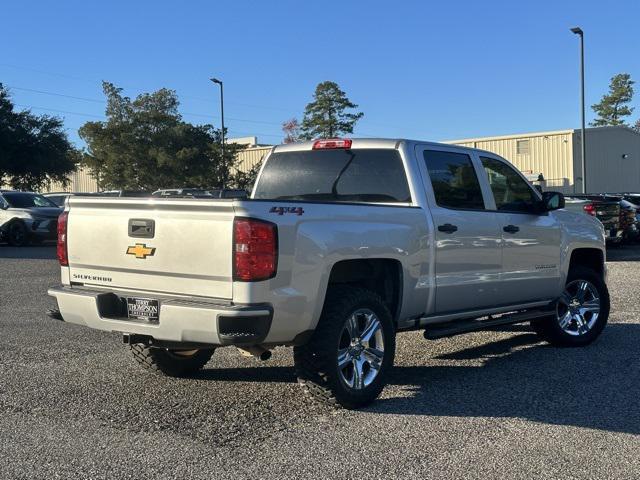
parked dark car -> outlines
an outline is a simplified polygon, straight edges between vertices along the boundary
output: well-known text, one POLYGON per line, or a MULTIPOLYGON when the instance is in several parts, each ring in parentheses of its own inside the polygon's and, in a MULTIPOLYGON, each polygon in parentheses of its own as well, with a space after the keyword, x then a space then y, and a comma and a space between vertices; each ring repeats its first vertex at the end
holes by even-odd
POLYGON ((627 192, 625 193, 619 193, 614 195, 621 197, 621 207, 624 219, 622 222, 626 224, 625 233, 625 237, 629 240, 636 241, 640 240, 640 193, 635 193, 627 192))
POLYGON ((585 213, 595 217, 603 224, 606 236, 606 240, 608 244, 617 244, 623 241, 624 233, 621 227, 621 212, 620 199, 616 197, 612 197, 602 194, 574 194, 566 196, 566 208, 571 210, 578 208, 582 209, 585 213), (579 201, 574 205, 573 201, 579 201))
POLYGON ((163 189, 153 192, 152 196, 164 198, 171 197, 178 197, 185 198, 183 197, 204 198, 245 198, 249 195, 245 190, 241 189, 207 189, 209 190, 192 188, 177 188, 175 189, 163 189))
POLYGON ((570 198, 584 200, 588 202, 583 207, 586 212, 598 218, 605 226, 608 237, 608 242, 615 243, 637 241, 640 237, 640 208, 636 202, 640 202, 640 195, 627 193, 604 193, 602 194, 570 195, 570 198))
POLYGON ((0 240, 6 241, 13 246, 21 246, 33 242, 37 243, 47 240, 55 240, 57 235, 57 219, 62 210, 55 203, 41 195, 31 192, 0 190, 0 240))
POLYGON ((625 199, 620 199, 621 212, 620 216, 621 218, 621 227, 625 241, 637 241, 640 237, 640 207, 637 205, 625 199))
POLYGON ((122 197, 150 197, 151 193, 147 191, 137 190, 112 190, 108 191, 104 191, 97 194, 101 196, 122 197))
POLYGON ((50 193, 42 194, 42 195, 49 200, 50 200, 58 206, 63 208, 65 203, 66 199, 72 196, 99 196, 99 193, 72 192, 54 192, 50 193))
POLYGON ((191 197, 206 196, 210 196, 209 191, 205 189, 191 188, 176 188, 174 189, 162 189, 154 191, 152 194, 153 197, 191 197))
POLYGON ((214 190, 210 190, 211 195, 215 198, 248 198, 248 191, 241 189, 216 189, 214 190))

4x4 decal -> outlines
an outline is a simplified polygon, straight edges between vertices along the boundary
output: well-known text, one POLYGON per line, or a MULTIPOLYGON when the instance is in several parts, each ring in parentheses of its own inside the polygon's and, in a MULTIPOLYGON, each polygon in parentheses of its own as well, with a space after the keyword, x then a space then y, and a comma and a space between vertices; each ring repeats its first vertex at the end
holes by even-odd
POLYGON ((305 212, 304 211, 302 207, 277 207, 275 206, 270 209, 269 213, 275 213, 279 215, 283 215, 287 213, 295 214, 299 216, 303 214, 305 212))

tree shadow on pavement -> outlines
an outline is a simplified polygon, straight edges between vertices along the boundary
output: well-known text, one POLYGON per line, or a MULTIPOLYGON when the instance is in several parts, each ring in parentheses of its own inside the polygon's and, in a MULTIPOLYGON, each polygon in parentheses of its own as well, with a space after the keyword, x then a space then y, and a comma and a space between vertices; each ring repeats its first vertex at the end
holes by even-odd
MULTIPOLYGON (((572 426, 635 434, 640 433, 640 324, 610 324, 597 342, 585 348, 555 348, 539 342, 531 331, 500 340, 443 354, 435 358, 439 363, 474 360, 476 365, 436 365, 396 366, 388 379, 389 384, 402 387, 402 395, 380 399, 365 410, 370 413, 402 415, 508 418, 522 418, 543 423, 572 426)), ((196 378, 218 381, 295 383, 295 373, 292 367, 258 366, 254 368, 207 369, 197 374, 196 378)))

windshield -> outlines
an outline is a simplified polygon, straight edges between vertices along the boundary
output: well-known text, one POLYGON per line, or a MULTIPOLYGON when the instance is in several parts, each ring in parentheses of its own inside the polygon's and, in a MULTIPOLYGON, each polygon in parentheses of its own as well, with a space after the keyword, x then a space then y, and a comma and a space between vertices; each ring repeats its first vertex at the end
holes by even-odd
POLYGON ((411 198, 402 160, 398 152, 391 149, 337 149, 335 150, 319 150, 275 153, 269 157, 258 182, 254 198, 259 199, 386 203, 410 203, 411 198))
POLYGON ((18 208, 27 208, 50 207, 59 208, 56 204, 41 195, 24 192, 10 192, 2 194, 11 207, 18 208))

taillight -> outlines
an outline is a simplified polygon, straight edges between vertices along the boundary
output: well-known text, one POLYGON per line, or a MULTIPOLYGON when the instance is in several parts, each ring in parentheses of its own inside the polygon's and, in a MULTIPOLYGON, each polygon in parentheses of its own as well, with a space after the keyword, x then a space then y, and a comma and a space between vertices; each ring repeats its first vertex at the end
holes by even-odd
POLYGON ((266 221, 248 218, 235 218, 233 232, 233 250, 234 254, 233 265, 233 277, 235 281, 259 281, 271 278, 276 275, 278 249, 277 240, 277 228, 275 224, 266 221))
POLYGON ((325 139, 323 140, 317 140, 313 143, 312 150, 327 149, 350 149, 352 145, 352 139, 325 139))
POLYGON ((67 234, 68 212, 64 212, 59 215, 58 219, 57 230, 57 257, 61 266, 68 266, 67 243, 67 234))
POLYGON ((596 209, 594 205, 592 204, 588 204, 583 206, 584 211, 588 214, 592 216, 596 216, 596 209))

